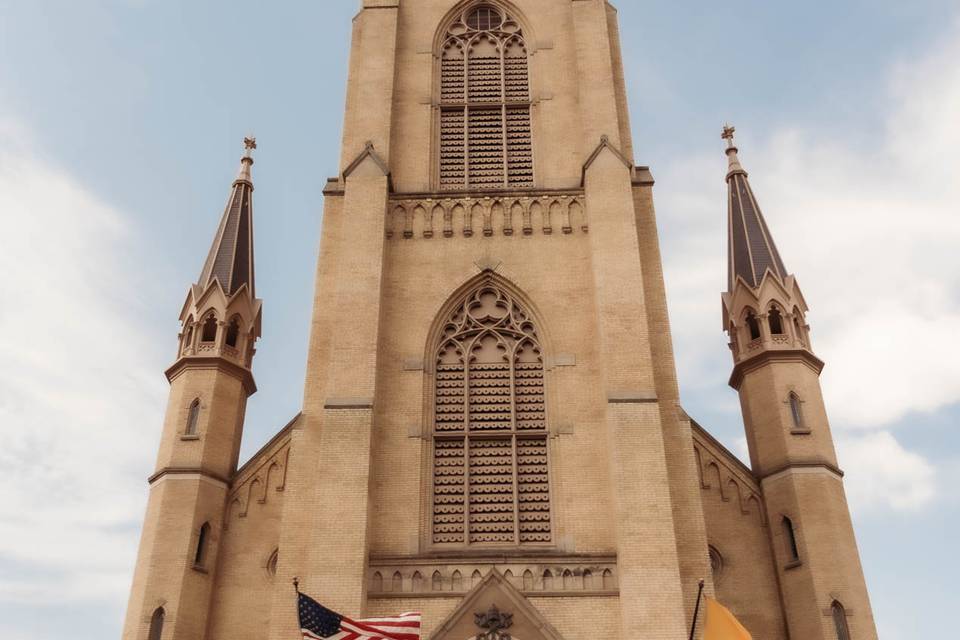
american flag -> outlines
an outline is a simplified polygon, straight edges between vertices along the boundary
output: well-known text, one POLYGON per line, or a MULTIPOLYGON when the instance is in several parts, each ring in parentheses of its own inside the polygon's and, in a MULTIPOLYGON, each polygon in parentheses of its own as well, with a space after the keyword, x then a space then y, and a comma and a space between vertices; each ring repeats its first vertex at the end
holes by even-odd
POLYGON ((394 617, 387 617, 353 620, 327 609, 308 596, 298 592, 298 612, 303 640, 420 640, 421 613, 404 613, 394 617))

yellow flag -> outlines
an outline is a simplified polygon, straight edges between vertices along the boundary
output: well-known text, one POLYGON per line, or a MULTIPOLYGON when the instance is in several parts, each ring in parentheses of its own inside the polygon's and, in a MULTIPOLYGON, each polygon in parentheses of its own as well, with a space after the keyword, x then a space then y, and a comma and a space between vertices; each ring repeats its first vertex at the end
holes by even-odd
POLYGON ((714 599, 706 597, 706 620, 704 640, 752 640, 751 634, 744 628, 730 611, 714 599))

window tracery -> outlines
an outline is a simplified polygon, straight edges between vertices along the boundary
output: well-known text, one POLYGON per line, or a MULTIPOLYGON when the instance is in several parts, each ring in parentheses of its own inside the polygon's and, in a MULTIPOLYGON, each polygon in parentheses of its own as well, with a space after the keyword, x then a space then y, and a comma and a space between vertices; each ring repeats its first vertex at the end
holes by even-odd
POLYGON ((543 359, 537 331, 531 316, 512 295, 489 280, 467 293, 448 316, 435 354, 433 543, 465 545, 492 543, 521 545, 551 542, 551 522, 543 359))
POLYGON ((447 30, 440 54, 440 111, 439 178, 441 188, 447 190, 470 189, 492 189, 533 186, 531 123, 531 105, 528 52, 521 26, 512 16, 492 5, 482 4, 466 9, 447 30))

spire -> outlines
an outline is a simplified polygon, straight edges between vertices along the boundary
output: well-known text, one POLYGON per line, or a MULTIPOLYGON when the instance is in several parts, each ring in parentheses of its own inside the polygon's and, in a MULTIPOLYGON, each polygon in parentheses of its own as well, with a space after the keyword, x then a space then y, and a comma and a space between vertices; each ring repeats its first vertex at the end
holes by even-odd
POLYGON ((252 199, 253 187, 251 168, 254 162, 251 152, 257 148, 255 137, 244 138, 245 151, 224 212, 210 251, 205 263, 198 284, 204 289, 217 279, 227 296, 234 294, 246 283, 249 287, 251 297, 255 297, 253 236, 253 204, 252 199))
POLYGON ((755 288, 760 285, 768 269, 783 281, 787 278, 787 272, 750 185, 747 173, 739 161, 737 148, 734 143, 735 128, 728 125, 724 129, 722 138, 728 142, 727 154, 729 163, 729 170, 726 178, 729 190, 729 214, 728 218, 729 250, 729 291, 733 291, 738 278, 742 278, 749 286, 755 288))

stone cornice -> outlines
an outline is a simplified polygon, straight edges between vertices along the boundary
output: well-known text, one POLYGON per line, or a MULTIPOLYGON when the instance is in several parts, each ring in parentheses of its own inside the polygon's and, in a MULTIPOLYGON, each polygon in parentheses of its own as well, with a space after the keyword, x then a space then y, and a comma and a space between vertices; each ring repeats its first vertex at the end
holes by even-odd
POLYGON ((829 472, 835 475, 839 478, 843 478, 845 474, 843 471, 831 463, 823 461, 794 461, 782 465, 760 476, 761 483, 772 479, 776 476, 795 470, 810 470, 821 469, 829 472))
POLYGON ((241 381, 247 393, 248 397, 256 393, 257 389, 252 372, 248 369, 221 357, 199 356, 186 356, 181 358, 165 371, 168 381, 172 383, 174 379, 187 369, 195 368, 206 369, 216 369, 234 377, 241 381))
POLYGON ((729 381, 730 386, 739 391, 743 381, 748 374, 773 362, 800 362, 806 364, 819 375, 826 364, 810 352, 803 349, 783 349, 781 350, 767 350, 740 362, 735 366, 729 381))
POLYGON ((221 476, 199 468, 173 467, 164 467, 148 478, 148 484, 153 484, 157 481, 167 476, 188 475, 195 475, 210 479, 222 484, 225 489, 229 487, 229 480, 221 476))

